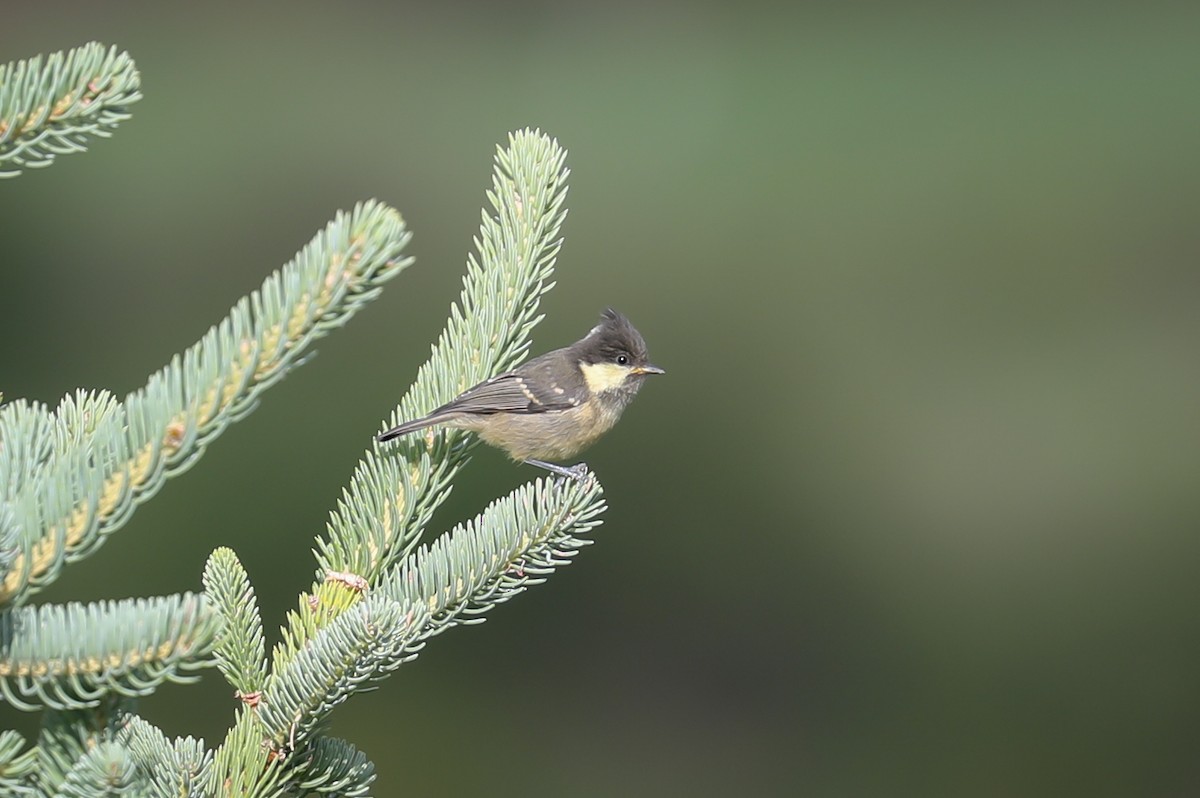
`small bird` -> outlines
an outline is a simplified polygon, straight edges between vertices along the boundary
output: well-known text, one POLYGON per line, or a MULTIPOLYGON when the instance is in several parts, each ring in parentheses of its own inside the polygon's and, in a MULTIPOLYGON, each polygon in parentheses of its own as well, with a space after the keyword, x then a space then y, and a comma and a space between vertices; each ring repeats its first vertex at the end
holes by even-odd
POLYGON ((599 322, 584 338, 567 347, 551 351, 474 386, 425 417, 405 422, 377 436, 381 442, 436 425, 470 430, 478 433, 482 440, 505 451, 513 460, 540 467, 561 476, 580 479, 588 472, 584 464, 567 467, 550 462, 574 457, 611 429, 641 387, 646 375, 663 374, 664 370, 649 363, 645 341, 625 316, 610 308, 604 311, 599 322))

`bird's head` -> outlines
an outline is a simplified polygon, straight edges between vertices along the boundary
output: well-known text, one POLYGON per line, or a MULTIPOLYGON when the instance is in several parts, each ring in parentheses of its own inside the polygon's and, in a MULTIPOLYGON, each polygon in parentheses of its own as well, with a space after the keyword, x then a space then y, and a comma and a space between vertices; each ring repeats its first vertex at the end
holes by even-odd
POLYGON ((625 316, 610 308, 603 312, 599 323, 582 339, 572 347, 574 356, 582 371, 590 392, 597 395, 615 392, 632 396, 640 387, 646 375, 663 374, 664 370, 650 363, 644 339, 625 316))

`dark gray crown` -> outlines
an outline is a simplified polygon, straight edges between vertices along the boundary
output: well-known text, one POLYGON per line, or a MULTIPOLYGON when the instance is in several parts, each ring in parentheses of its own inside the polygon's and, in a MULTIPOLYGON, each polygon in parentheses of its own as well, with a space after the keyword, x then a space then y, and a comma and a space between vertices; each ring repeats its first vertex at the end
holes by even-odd
POLYGON ((630 359, 630 364, 645 364, 648 358, 647 347, 642 336, 624 315, 611 308, 607 308, 601 315, 600 321, 578 345, 580 358, 587 362, 616 362, 619 356, 624 355, 630 359))

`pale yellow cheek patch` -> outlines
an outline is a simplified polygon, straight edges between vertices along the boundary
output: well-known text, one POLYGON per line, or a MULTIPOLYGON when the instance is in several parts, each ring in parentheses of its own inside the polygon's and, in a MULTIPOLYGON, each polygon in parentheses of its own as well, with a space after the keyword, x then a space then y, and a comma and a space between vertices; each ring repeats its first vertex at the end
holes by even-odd
POLYGON ((590 392, 599 393, 622 386, 630 371, 628 367, 612 363, 599 363, 591 364, 580 362, 581 369, 590 392))

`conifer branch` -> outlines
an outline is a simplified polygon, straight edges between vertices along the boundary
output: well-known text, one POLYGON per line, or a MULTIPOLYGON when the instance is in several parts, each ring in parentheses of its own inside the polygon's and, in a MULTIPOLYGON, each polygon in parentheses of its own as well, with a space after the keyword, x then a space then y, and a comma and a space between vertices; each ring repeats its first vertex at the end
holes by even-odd
POLYGON ((541 582, 558 567, 569 563, 579 549, 593 542, 585 536, 601 523, 598 517, 605 508, 600 484, 590 475, 585 481, 563 483, 547 480, 537 480, 492 503, 480 516, 423 546, 381 578, 378 591, 398 602, 412 602, 427 609, 429 619, 418 640, 423 641, 453 626, 481 621, 480 614, 541 582))
POLYGON ((141 98, 139 74, 133 61, 126 53, 93 42, 62 53, 0 65, 0 178, 19 175, 23 168, 42 167, 51 164, 56 156, 85 150, 90 137, 110 137, 119 123, 130 116, 128 107, 141 98))
POLYGON ((207 784, 200 794, 207 795, 254 798, 279 795, 282 791, 281 782, 284 775, 283 762, 277 753, 270 750, 261 725, 257 720, 255 708, 244 705, 239 709, 236 721, 223 742, 215 752, 207 784))
POLYGON ((324 724, 333 708, 347 699, 352 693, 387 675, 407 659, 406 649, 425 622, 424 610, 379 596, 370 597, 340 615, 316 634, 286 665, 274 673, 259 702, 240 713, 234 728, 217 752, 213 780, 245 785, 249 795, 265 794, 266 784, 281 778, 308 777, 307 769, 314 760, 303 757, 293 762, 295 752, 304 751, 314 731, 324 724))
POLYGON ((20 402, 0 406, 0 491, 0 500, 12 506, 23 542, 0 586, 0 604, 21 602, 56 578, 62 566, 88 554, 126 521, 137 504, 152 496, 168 477, 186 470, 228 425, 253 410, 262 392, 298 365, 310 344, 344 322, 381 291, 382 285, 411 262, 398 255, 410 237, 398 212, 377 202, 367 202, 349 214, 341 213, 283 269, 269 276, 261 288, 234 306, 232 313, 189 350, 151 378, 147 386, 117 403, 104 393, 68 397, 53 415, 44 406, 20 402), (92 449, 100 445, 104 457, 91 457, 92 449))
POLYGON ((187 593, 168 597, 9 609, 0 614, 0 695, 13 706, 28 711, 42 708, 75 709, 98 706, 110 694, 132 697, 150 694, 163 681, 188 682, 199 678, 192 672, 211 664, 210 653, 218 628, 218 617, 200 596, 187 593))
POLYGON ((19 553, 21 538, 14 511, 8 502, 0 502, 0 580, 9 573, 19 553))
POLYGON ((309 791, 321 794, 330 794, 345 798, 364 798, 369 795, 370 788, 376 777, 375 769, 364 753, 348 742, 339 738, 317 737, 308 747, 304 755, 306 761, 301 771, 302 775, 295 779, 294 785, 302 795, 309 791))
POLYGON ((180 796, 203 796, 212 762, 212 752, 205 749, 203 742, 192 737, 178 738, 171 744, 160 730, 136 715, 125 715, 117 741, 128 748, 137 771, 139 782, 148 787, 148 794, 154 798, 176 798, 180 796))
POLYGON ((9 558, 0 591, 0 599, 11 589, 31 593, 53 582, 70 556, 74 560, 85 556, 101 541, 94 522, 121 502, 125 483, 111 481, 109 467, 130 457, 122 409, 111 393, 79 391, 64 398, 53 414, 40 404, 18 401, 0 408, 0 484, 7 487, 10 504, 16 511, 12 524, 16 541, 14 556, 9 558))
POLYGON ((352 693, 394 669, 405 659, 405 650, 425 621, 423 609, 390 600, 383 596, 372 596, 357 604, 324 628, 281 670, 276 672, 264 694, 258 717, 275 750, 290 752, 327 718, 330 711, 352 693))
POLYGON ((260 615, 256 597, 246 572, 232 550, 223 547, 215 550, 208 560, 203 576, 205 591, 221 619, 221 630, 214 650, 218 667, 240 696, 250 696, 262 690, 267 678, 264 640, 260 615))
MULTIPOLYGON (((426 639, 453 625, 479 620, 475 616, 535 584, 587 542, 582 536, 593 528, 604 505, 599 486, 591 474, 584 484, 561 485, 538 481, 493 504, 478 519, 414 553, 421 533, 474 446, 473 438, 451 430, 367 451, 331 518, 327 536, 316 543, 321 578, 288 616, 281 643, 273 650, 267 686, 253 706, 245 707, 215 758, 213 784, 235 784, 247 794, 262 795, 307 783, 319 761, 308 753, 328 712, 349 695, 416 656, 426 639)), ((490 199, 495 216, 485 213, 477 246, 480 256, 470 256, 460 305, 452 305, 449 324, 413 386, 392 415, 392 422, 426 413, 477 382, 515 365, 525 353, 541 295, 549 289, 565 209, 565 154, 551 139, 533 131, 514 134, 507 149, 499 151, 490 199)))
MULTIPOLYGON (((14 605, 0 612, 0 695, 19 708, 52 707, 37 748, 38 773, 23 780, 46 794, 105 794, 275 796, 312 793, 367 796, 375 770, 360 750, 321 733, 333 708, 414 658, 430 638, 456 625, 479 622, 483 613, 543 580, 587 544, 605 504, 593 474, 581 482, 537 480, 492 503, 477 517, 418 549, 422 533, 475 446, 474 436, 450 429, 370 448, 359 464, 316 547, 319 579, 289 615, 267 669, 259 609, 248 577, 231 550, 217 549, 204 570, 205 595, 32 609, 18 606, 57 577, 65 564, 91 552, 170 476, 188 468, 227 425, 251 411, 263 390, 297 365, 310 342, 343 322, 409 262, 398 255, 409 237, 397 213, 372 202, 338 218, 289 264, 198 343, 121 403, 105 392, 77 393, 54 410, 24 401, 0 407, 0 604, 14 605), (192 738, 174 740, 133 714, 113 725, 109 709, 129 697, 147 694, 164 680, 183 681, 214 659, 243 700, 232 728, 215 752, 192 738)), ((480 381, 512 367, 524 357, 560 248, 566 186, 565 152, 549 137, 529 130, 514 134, 497 155, 493 182, 458 304, 415 383, 391 414, 391 423, 424 414, 480 381)), ((0 780, 7 761, 29 768, 17 742, 0 735, 0 780)))
POLYGON ((61 711, 51 709, 42 714, 42 724, 35 749, 37 762, 34 780, 40 793, 44 795, 53 795, 76 763, 88 749, 104 739, 107 728, 107 721, 88 711, 68 710, 61 711))
POLYGON ((95 707, 82 710, 60 710, 50 709, 43 713, 41 727, 36 746, 36 766, 29 780, 38 795, 60 795, 63 784, 88 753, 99 745, 112 741, 117 731, 117 721, 129 711, 130 699, 110 696, 95 707))
POLYGON ((0 731, 0 795, 13 796, 33 795, 33 789, 28 786, 27 779, 34 773, 37 760, 37 749, 33 747, 26 748, 26 742, 18 732, 11 730, 0 731))
POLYGON ((311 768, 324 766, 307 745, 334 707, 354 693, 416 657, 428 639, 456 625, 481 622, 481 614, 542 581, 557 567, 567 564, 577 551, 591 542, 586 536, 600 523, 598 516, 605 508, 599 483, 591 477, 580 484, 538 480, 493 503, 475 519, 419 549, 382 577, 378 588, 315 634, 292 658, 277 660, 275 673, 256 707, 245 709, 216 757, 215 780, 245 785, 248 794, 265 794, 267 782, 293 786, 319 778, 311 768))
POLYGON ((101 741, 86 751, 67 774, 54 795, 64 798, 115 798, 128 794, 135 782, 136 769, 127 749, 110 741, 101 741))
MULTIPOLYGON (((537 313, 541 297, 554 286, 550 280, 561 244, 560 231, 567 212, 564 206, 567 189, 566 153, 554 140, 538 131, 524 130, 511 135, 508 148, 498 148, 491 190, 487 194, 493 212, 484 211, 474 253, 469 254, 460 303, 451 305, 449 320, 430 357, 384 427, 428 413, 472 385, 516 365, 528 349, 530 331, 543 318, 537 313)), ((400 439, 366 453, 331 517, 326 536, 317 540, 318 573, 353 573, 373 584, 379 574, 413 549, 434 510, 448 496, 452 482, 476 443, 474 437, 455 430, 439 430, 437 434, 400 439)), ((320 582, 312 591, 320 599, 320 582)), ((340 611, 334 606, 329 617, 340 611)))

